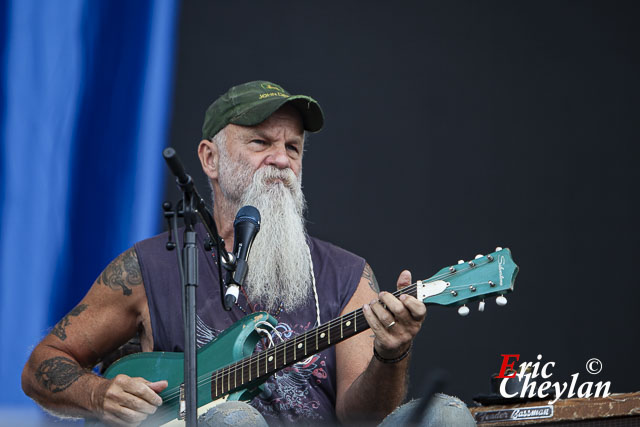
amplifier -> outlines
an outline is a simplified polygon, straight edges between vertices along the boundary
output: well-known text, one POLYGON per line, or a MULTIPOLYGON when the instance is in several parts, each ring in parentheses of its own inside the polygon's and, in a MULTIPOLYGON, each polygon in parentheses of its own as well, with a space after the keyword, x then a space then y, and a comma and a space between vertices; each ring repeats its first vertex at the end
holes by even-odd
POLYGON ((614 394, 601 398, 579 398, 559 400, 551 405, 544 401, 506 405, 481 406, 469 408, 479 426, 508 426, 533 425, 570 426, 640 426, 640 392, 634 393, 614 394))

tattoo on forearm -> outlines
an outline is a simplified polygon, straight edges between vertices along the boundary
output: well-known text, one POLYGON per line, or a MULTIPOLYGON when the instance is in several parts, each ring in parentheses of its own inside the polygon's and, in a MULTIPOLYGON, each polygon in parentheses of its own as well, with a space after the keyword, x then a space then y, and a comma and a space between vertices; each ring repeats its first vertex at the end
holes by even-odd
POLYGON ((85 372, 79 365, 69 358, 59 356, 43 361, 40 365, 35 373, 35 377, 39 384, 52 393, 60 392, 65 390, 81 377, 85 372))
POLYGON ((121 289, 124 295, 129 296, 132 292, 131 287, 142 284, 142 278, 136 252, 132 247, 122 254, 107 266, 107 267, 97 279, 97 283, 103 284, 115 290, 121 289))
POLYGON ((66 327, 71 324, 70 317, 77 317, 87 308, 87 304, 80 304, 73 309, 56 324, 51 332, 53 335, 57 336, 60 340, 64 341, 67 337, 66 332, 66 327))
POLYGON ((362 277, 367 280, 368 280, 370 288, 378 294, 380 291, 380 289, 376 278, 371 268, 368 263, 366 263, 363 272, 362 277))

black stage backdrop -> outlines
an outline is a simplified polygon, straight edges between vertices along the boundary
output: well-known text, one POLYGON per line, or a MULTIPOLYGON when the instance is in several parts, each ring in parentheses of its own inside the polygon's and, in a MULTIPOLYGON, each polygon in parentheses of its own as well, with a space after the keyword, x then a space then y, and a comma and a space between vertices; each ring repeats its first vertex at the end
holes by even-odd
MULTIPOLYGON (((499 370, 502 353, 516 353, 529 362, 541 353, 544 361, 556 361, 551 381, 569 381, 571 373, 580 373, 579 381, 612 381, 612 392, 640 391, 638 367, 640 282, 633 267, 640 255, 638 226, 640 54, 638 49, 640 8, 638 2, 511 2, 251 2, 184 1, 181 12, 171 141, 204 194, 209 191, 195 154, 204 112, 210 102, 232 85, 260 78, 279 83, 293 93, 306 93, 319 100, 326 114, 326 128, 309 139, 304 162, 304 183, 310 232, 367 258, 384 290, 393 290, 398 272, 408 267, 416 279, 428 278, 442 267, 501 246, 511 248, 521 271, 508 305, 502 309, 490 301, 484 314, 474 309, 465 319, 449 308, 432 308, 417 339, 412 360, 410 396, 418 398, 430 369, 440 368, 449 372, 445 391, 471 403, 472 396, 489 391, 489 376, 499 370), (603 371, 594 377, 585 371, 585 362, 594 356, 602 361, 603 371)), ((167 177, 168 200, 179 195, 167 177)))

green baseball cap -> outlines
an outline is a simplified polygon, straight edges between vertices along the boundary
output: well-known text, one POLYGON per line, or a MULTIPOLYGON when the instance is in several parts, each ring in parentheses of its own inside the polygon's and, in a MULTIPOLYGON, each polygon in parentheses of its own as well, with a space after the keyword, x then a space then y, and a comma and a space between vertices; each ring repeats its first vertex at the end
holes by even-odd
POLYGON ((286 103, 290 104, 300 112, 303 122, 304 129, 311 132, 319 131, 322 127, 324 122, 323 113, 319 104, 311 97, 303 95, 291 95, 279 85, 266 81, 252 81, 231 88, 210 105, 206 112, 202 130, 204 139, 211 139, 223 128, 229 123, 246 126, 253 126, 261 123, 286 103))

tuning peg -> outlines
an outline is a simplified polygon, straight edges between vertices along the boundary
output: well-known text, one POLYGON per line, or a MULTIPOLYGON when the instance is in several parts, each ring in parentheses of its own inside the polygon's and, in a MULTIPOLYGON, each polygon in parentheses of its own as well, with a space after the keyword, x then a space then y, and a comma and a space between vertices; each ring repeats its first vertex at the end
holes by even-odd
POLYGON ((479 303, 478 310, 479 312, 483 312, 485 308, 485 301, 483 300, 482 299, 479 303))
POLYGON ((505 306, 507 303, 507 298, 502 295, 501 295, 496 298, 496 302, 498 306, 505 306))
POLYGON ((458 314, 463 317, 468 315, 470 311, 468 307, 465 305, 461 305, 458 310, 458 314))
POLYGON ((481 254, 477 254, 474 259, 478 259, 483 257, 485 255, 481 254))
POLYGON ((464 264, 465 261, 463 260, 458 260, 457 264, 464 264))
POLYGON ((503 248, 499 246, 497 247, 496 247, 495 251, 497 252, 502 250, 503 248))

